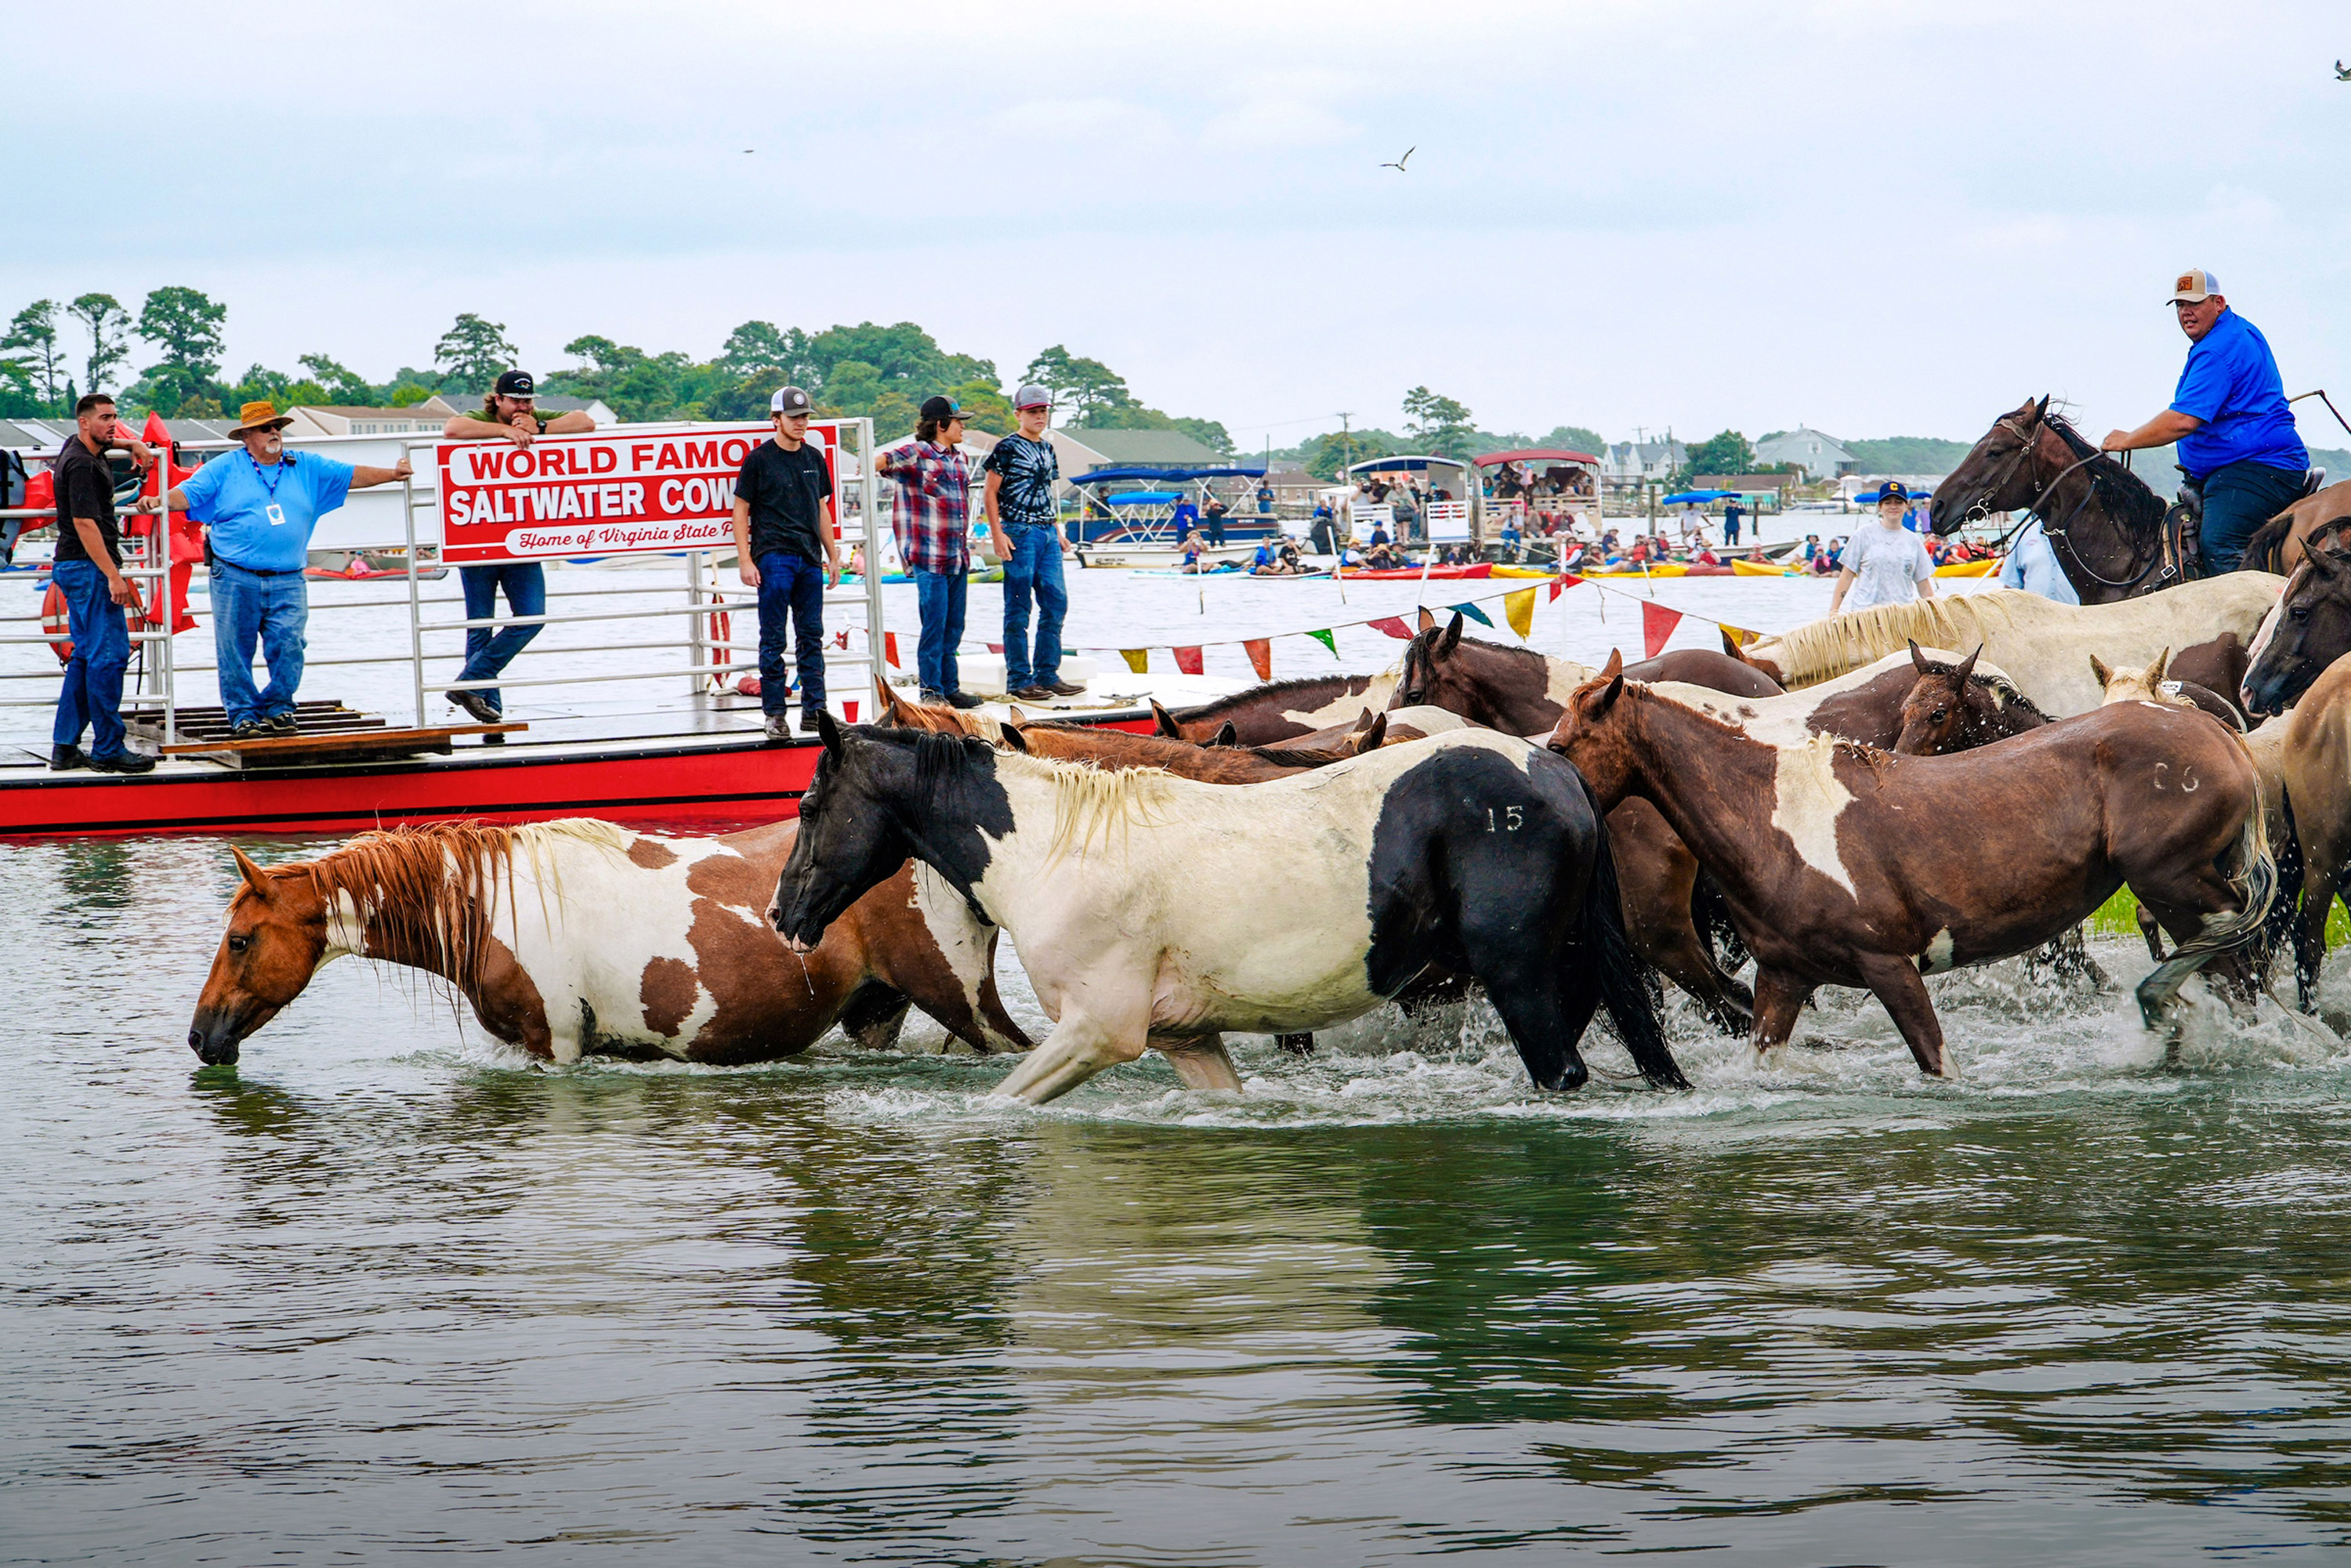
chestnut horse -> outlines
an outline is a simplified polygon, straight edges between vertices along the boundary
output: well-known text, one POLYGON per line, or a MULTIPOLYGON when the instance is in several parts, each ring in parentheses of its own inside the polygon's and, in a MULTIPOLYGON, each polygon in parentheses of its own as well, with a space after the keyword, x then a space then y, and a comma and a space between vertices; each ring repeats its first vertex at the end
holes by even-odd
POLYGON ((910 1001, 979 1051, 1026 1051, 1031 1042, 1004 1010, 993 979, 997 934, 925 869, 904 863, 841 916, 804 962, 787 948, 763 917, 767 901, 799 832, 792 821, 715 839, 654 837, 594 820, 576 819, 510 828, 450 822, 365 834, 319 858, 265 870, 232 847, 244 881, 228 908, 225 932, 195 1011, 188 1042, 205 1063, 235 1062, 241 1042, 288 1005, 324 963, 346 953, 426 970, 451 982, 491 1034, 544 1059, 570 1063, 586 1051, 726 1063, 768 1061, 802 1052, 837 1021, 863 1046, 893 1044, 910 1001))
POLYGON ((1923 976, 2027 953, 2074 926, 2126 883, 2180 945, 2137 988, 2147 1026, 2168 1020, 2175 993, 2191 972, 2258 937, 2274 877, 2253 768, 2240 740, 2199 715, 2136 703, 2113 706, 1973 752, 1907 758, 1822 737, 1802 746, 1771 746, 1632 682, 1614 665, 1573 695, 1549 744, 1575 763, 1605 807, 1635 796, 1650 800, 1719 880, 1758 961, 1754 1042, 1760 1053, 1785 1043, 1802 1005, 1820 984, 1868 988, 1887 1009, 1923 1073, 1946 1076, 1950 1064, 1923 976), (2032 810, 1986 810, 1988 804, 2027 801, 2032 810), (1771 804, 1768 832, 1756 831, 1761 802, 1771 804), (2219 868, 2231 859, 2240 870, 2234 882, 2219 868))
POLYGON ((1235 727, 1234 743, 1247 746, 1276 744, 1339 724, 1351 724, 1361 710, 1388 707, 1395 678, 1392 673, 1376 675, 1337 675, 1270 683, 1209 703, 1171 711, 1153 703, 1160 736, 1206 744, 1215 739, 1228 723, 1235 727))
POLYGON ((2250 713, 2281 715, 2294 706, 2314 681, 2351 648, 2351 556, 2329 546, 2315 549, 2287 582, 2276 608, 2253 638, 2239 691, 2250 713))

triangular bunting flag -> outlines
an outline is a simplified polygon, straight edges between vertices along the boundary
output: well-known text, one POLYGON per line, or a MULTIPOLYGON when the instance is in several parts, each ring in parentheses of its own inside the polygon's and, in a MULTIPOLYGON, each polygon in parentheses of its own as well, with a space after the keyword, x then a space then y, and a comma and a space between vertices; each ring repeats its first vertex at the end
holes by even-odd
POLYGON ((1261 681, 1270 681, 1272 677, 1269 639, 1246 640, 1243 645, 1251 664, 1261 681))
POLYGON ((1147 649, 1120 649, 1121 654, 1132 673, 1140 674, 1148 673, 1148 655, 1147 649))
POLYGON ((1474 603, 1466 602, 1447 606, 1451 610, 1489 627, 1493 624, 1489 617, 1474 603))
POLYGON ((1573 573, 1562 573, 1552 580, 1549 585, 1548 593, 1550 600, 1555 601, 1566 589, 1581 584, 1584 580, 1579 575, 1573 573))
POLYGON ((1305 634, 1321 643, 1336 657, 1338 653, 1334 632, 1329 629, 1311 630, 1305 634))
POLYGON ((1393 638, 1408 641, 1413 639, 1415 633, 1401 617, 1388 617, 1368 622, 1371 629, 1380 632, 1393 638))
POLYGON ((1719 629, 1725 638, 1737 646, 1741 647, 1758 639, 1759 633, 1750 630, 1727 623, 1719 623, 1719 629))
POLYGON ((888 665, 904 669, 900 657, 898 634, 893 632, 885 632, 885 658, 888 665))
POLYGON ((993 643, 985 644, 990 653, 999 655, 1003 653, 1005 645, 1000 643, 993 643))
POLYGON ((1172 650, 1177 667, 1182 674, 1197 676, 1203 674, 1203 656, 1202 648, 1198 646, 1183 647, 1179 646, 1172 650))
POLYGON ((1505 617, 1511 629, 1524 640, 1531 636, 1537 590, 1531 588, 1509 593, 1504 600, 1505 617))
POLYGON ((1647 657, 1655 658, 1662 652, 1682 616, 1682 612, 1654 602, 1643 601, 1641 605, 1645 646, 1647 657))

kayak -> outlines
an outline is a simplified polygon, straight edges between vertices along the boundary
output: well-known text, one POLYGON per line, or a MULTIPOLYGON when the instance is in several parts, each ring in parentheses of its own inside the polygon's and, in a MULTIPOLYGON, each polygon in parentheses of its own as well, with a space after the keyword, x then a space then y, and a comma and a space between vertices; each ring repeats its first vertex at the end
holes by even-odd
POLYGON ((1492 567, 1490 576, 1497 578, 1531 579, 1549 579, 1558 575, 1556 569, 1497 564, 1492 567))
POLYGON ((1653 564, 1645 569, 1639 566, 1625 566, 1593 569, 1577 574, 1587 577, 1632 578, 1677 578, 1687 574, 1689 568, 1680 563, 1668 562, 1653 564))
POLYGON ((1793 570, 1775 565, 1755 563, 1743 560, 1733 560, 1730 564, 1732 573, 1737 576, 1778 578, 1802 575, 1793 570))
POLYGON ((1980 578, 1992 575, 2001 564, 1998 559, 1989 558, 1980 560, 1945 564, 1936 568, 1935 574, 1938 577, 1959 578, 1980 578))
POLYGON ((1432 580, 1483 580, 1490 576, 1494 569, 1488 563, 1467 566, 1439 566, 1428 568, 1352 570, 1341 574, 1348 580, 1398 580, 1426 579, 1432 580))
POLYGON ((1737 575, 1729 565, 1717 565, 1693 564, 1685 569, 1684 575, 1693 577, 1728 577, 1737 575))

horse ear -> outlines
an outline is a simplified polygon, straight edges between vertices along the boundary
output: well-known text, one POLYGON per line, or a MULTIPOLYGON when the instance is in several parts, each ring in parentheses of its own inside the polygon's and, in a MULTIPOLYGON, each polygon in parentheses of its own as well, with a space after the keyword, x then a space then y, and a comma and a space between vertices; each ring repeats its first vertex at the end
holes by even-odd
POLYGON ((1353 727, 1355 732, 1360 733, 1372 727, 1375 721, 1384 722, 1372 708, 1366 707, 1359 714, 1359 717, 1353 727))
POLYGON ((2045 420, 2052 399, 2051 394, 2044 394, 2033 407, 2033 417, 2036 422, 2045 420))
POLYGON ((1958 668, 1955 677, 1956 683, 1963 687, 1972 675, 1984 645, 1980 643, 1977 648, 1970 653, 1958 668))
POLYGON ((820 739, 826 751, 837 758, 841 755, 843 746, 843 735, 840 725, 832 716, 829 709, 820 708, 818 712, 818 727, 820 739))
POLYGON ((1605 712, 1622 695, 1625 681, 1624 662, 1621 650, 1612 649, 1609 660, 1600 673, 1599 678, 1607 680, 1608 684, 1594 700, 1592 711, 1594 716, 1605 712))
POLYGON ((246 883, 257 897, 266 900, 272 896, 272 888, 264 871, 239 848, 232 843, 230 847, 235 862, 246 883))
POLYGON ((1917 672, 1923 674, 1928 672, 1928 664, 1918 643, 1914 639, 1908 639, 1908 649, 1912 662, 1917 672))
POLYGON ((1457 612, 1444 630, 1438 633, 1431 649, 1431 658, 1443 659, 1453 652, 1460 641, 1464 625, 1464 616, 1457 612))
POLYGON ((1432 612, 1424 605, 1417 608, 1416 614, 1416 631, 1426 632, 1436 626, 1436 619, 1432 612))
POLYGON ((877 674, 874 679, 878 700, 878 709, 884 724, 904 727, 904 717, 896 693, 884 677, 877 674))
POLYGON ((1386 726, 1386 714, 1383 712, 1372 716, 1372 722, 1359 731, 1353 738, 1353 749, 1357 755, 1378 749, 1384 744, 1386 726))
POLYGON ((1020 725, 1017 722, 1008 721, 998 726, 998 734, 1004 746, 1008 749, 1029 754, 1030 749, 1028 746, 1020 725))
POLYGON ((1150 705, 1154 714, 1156 734, 1163 737, 1181 739, 1183 736, 1180 727, 1160 702, 1152 698, 1150 705))
POLYGON ((2167 645, 2147 666, 2144 677, 2150 688, 2158 687, 2165 678, 2170 651, 2167 645))
POLYGON ((1227 720, 1219 727, 1216 734, 1207 744, 1210 747, 1233 747, 1238 746, 1237 725, 1231 720, 1227 720))
POLYGON ((2094 675, 2100 686, 2102 691, 2112 683, 2112 673, 2100 657, 2091 653, 2089 660, 2094 675))

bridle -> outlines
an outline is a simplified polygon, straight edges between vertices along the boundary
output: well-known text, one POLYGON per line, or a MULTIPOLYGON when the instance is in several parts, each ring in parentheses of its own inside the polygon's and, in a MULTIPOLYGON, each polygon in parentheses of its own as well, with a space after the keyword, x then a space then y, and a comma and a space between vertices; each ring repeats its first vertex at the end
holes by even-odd
MULTIPOLYGON (((2095 479, 2063 518, 2052 519, 2042 509, 2065 480, 2105 454, 2095 450, 2067 465, 2022 510, 2024 517, 1991 546, 1996 550, 2007 546, 2034 517, 2041 521, 2043 536, 2064 545, 2083 574, 2104 587, 2127 590, 2147 577, 2147 567, 2120 580, 2105 578, 2088 563, 2080 548, 2073 543, 2066 530, 2096 492, 2095 479)), ((1996 422, 1995 429, 2007 429, 2017 436, 2021 444, 2006 469, 1994 480, 1983 486, 1962 517, 1962 523, 1989 516, 1990 504, 2037 456, 2040 434, 2029 434, 2011 422, 2011 415, 1996 422)), ((2137 541, 2132 541, 2134 561, 2138 554, 2137 541)), ((2155 544, 2159 558, 2162 548, 2160 539, 2155 544)))

